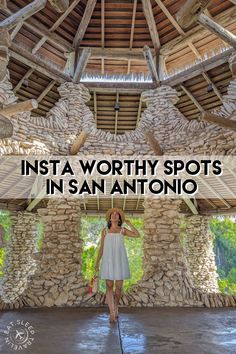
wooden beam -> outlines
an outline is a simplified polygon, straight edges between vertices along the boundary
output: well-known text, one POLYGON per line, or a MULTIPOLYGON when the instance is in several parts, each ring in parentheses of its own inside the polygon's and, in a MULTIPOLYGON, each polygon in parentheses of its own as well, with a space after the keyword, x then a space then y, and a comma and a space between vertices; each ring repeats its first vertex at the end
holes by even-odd
POLYGON ((137 0, 134 0, 133 3, 132 19, 131 26, 130 40, 129 49, 131 50, 133 47, 134 29, 135 27, 135 22, 137 7, 137 0))
POLYGON ((75 140, 72 145, 70 149, 70 155, 75 155, 79 152, 81 148, 84 144, 86 140, 88 137, 88 133, 84 131, 83 130, 80 134, 75 140))
POLYGON ((30 203, 26 209, 26 211, 32 211, 37 205, 38 204, 42 201, 47 194, 46 192, 46 188, 44 187, 39 193, 34 200, 30 203))
POLYGON ((236 36, 232 33, 210 18, 204 14, 203 13, 199 15, 197 19, 198 23, 199 23, 215 34, 218 37, 222 39, 231 46, 236 49, 236 36))
MULTIPOLYGON (((173 39, 162 45, 161 50, 160 48, 160 53, 164 55, 168 55, 172 52, 175 51, 175 52, 185 47, 188 43, 189 42, 201 40, 203 38, 207 36, 209 36, 209 30, 204 27, 203 28, 200 24, 191 29, 187 31, 186 31, 184 36, 181 35, 173 39)), ((222 26, 226 27, 234 22, 234 19, 236 15, 236 7, 230 7, 230 8, 224 11, 219 13, 218 15, 214 16, 214 21, 215 21, 222 26)))
POLYGON ((78 28, 75 36, 73 42, 73 47, 78 48, 80 44, 80 42, 83 38, 89 23, 93 12, 96 4, 97 0, 89 0, 91 1, 87 1, 87 3, 83 17, 78 28))
POLYGON ((233 77, 236 77, 236 53, 232 53, 234 54, 230 57, 229 62, 229 66, 232 73, 233 77))
POLYGON ((195 105, 201 113, 202 112, 204 111, 204 110, 202 106, 200 104, 191 93, 184 85, 180 85, 181 88, 186 94, 195 105))
POLYGON ((7 1, 5 0, 0 0, 0 9, 6 9, 7 7, 7 1))
POLYGON ((27 49, 16 43, 12 43, 10 49, 9 47, 9 52, 11 56, 30 67, 46 75, 59 82, 72 81, 72 78, 68 75, 62 72, 61 68, 60 68, 50 61, 43 59, 40 56, 34 55, 27 49))
MULTIPOLYGON (((64 13, 62 14, 52 26, 49 30, 50 32, 51 33, 55 31, 62 23, 69 14, 77 5, 80 1, 81 0, 74 0, 64 13)), ((47 36, 45 34, 35 46, 32 50, 33 55, 39 48, 50 38, 47 36)))
POLYGON ((101 0, 101 48, 104 49, 105 45, 105 0, 101 0))
POLYGON ((93 91, 94 106, 94 115, 96 123, 97 125, 97 96, 96 91, 93 91))
POLYGON ((9 59, 8 52, 8 47, 9 47, 11 43, 11 39, 7 29, 0 29, 0 81, 2 81, 5 77, 7 73, 7 67, 9 59))
MULTIPOLYGON (((13 134, 13 125, 9 119, 4 116, 0 113, 0 139, 8 138, 12 136, 13 134)), ((2 181, 1 182, 2 184, 2 181)))
POLYGON ((229 0, 235 5, 236 5, 236 0, 229 0))
POLYGON ((207 83, 211 85, 213 90, 218 98, 219 98, 222 103, 223 103, 223 98, 220 92, 216 86, 212 81, 207 73, 203 72, 202 74, 205 79, 207 82, 207 83))
POLYGON ((91 54, 91 49, 89 48, 84 48, 79 58, 75 71, 74 75, 73 80, 74 83, 78 83, 80 80, 82 76, 83 72, 85 69, 91 54))
POLYGON ((183 199, 186 204, 190 210, 191 210, 192 214, 197 215, 199 214, 199 211, 198 210, 190 198, 184 197, 183 198, 183 199))
POLYGON ((10 37, 11 35, 11 40, 13 40, 18 32, 19 32, 23 25, 23 22, 19 22, 14 28, 11 32, 10 37))
POLYGON ((19 82, 17 84, 13 90, 14 93, 16 93, 20 88, 24 81, 25 80, 27 80, 34 71, 34 69, 32 68, 30 69, 29 69, 19 82))
POLYGON ((211 210, 201 209, 200 215, 210 215, 214 216, 219 215, 219 216, 222 215, 235 215, 236 213, 236 207, 232 207, 228 209, 223 209, 219 208, 215 210, 211 210))
POLYGON ((146 59, 147 63, 148 66, 152 77, 152 79, 156 86, 160 86, 160 80, 157 72, 155 63, 154 62, 152 54, 149 47, 145 45, 143 49, 144 57, 146 59))
POLYGON ((52 80, 48 85, 39 96, 37 99, 38 104, 40 102, 41 102, 44 97, 48 94, 55 84, 57 82, 54 80, 52 80))
POLYGON ((158 33, 154 17, 152 8, 151 1, 149 0, 142 0, 143 11, 147 22, 150 34, 155 52, 158 52, 160 48, 160 42, 158 33))
POLYGON ((69 0, 49 0, 49 1, 51 5, 57 12, 61 13, 65 12, 68 9, 69 5, 69 0))
POLYGON ((35 99, 32 99, 28 100, 11 105, 8 106, 0 110, 0 114, 5 116, 6 117, 10 117, 13 115, 23 112, 31 111, 32 110, 38 108, 38 103, 35 99))
POLYGON ((179 24, 171 14, 167 8, 163 3, 163 1, 159 0, 155 0, 157 4, 164 13, 169 20, 172 24, 182 36, 183 35, 185 34, 183 30, 179 24))
MULTIPOLYGON (((71 43, 55 33, 51 32, 50 31, 50 30, 39 21, 35 20, 37 19, 28 18, 28 19, 24 21, 24 26, 33 33, 37 33, 40 36, 46 36, 48 40, 49 41, 57 48, 64 51, 72 51, 73 49, 71 43)), ((11 12, 8 8, 2 12, 6 15, 13 15, 12 10, 11 12)), ((13 8, 17 9, 15 11, 20 10, 17 6, 13 8)))
POLYGON ((151 147, 156 155, 161 156, 159 155, 163 155, 163 151, 160 145, 156 139, 153 132, 149 130, 146 130, 144 133, 145 136, 148 143, 151 147))
POLYGON ((183 28, 188 28, 191 24, 195 22, 199 14, 205 10, 212 0, 187 0, 185 4, 181 7, 179 11, 177 12, 176 17, 178 24, 183 28))
POLYGON ((64 54, 67 59, 64 69, 64 71, 63 72, 68 75, 72 77, 74 76, 75 66, 75 52, 72 52, 68 53, 64 53, 64 54))
MULTIPOLYGON (((232 117, 226 118, 221 117, 217 115, 207 111, 206 111, 202 113, 200 119, 204 120, 205 121, 231 130, 236 131, 236 121, 234 120, 232 120, 232 117)), ((233 118, 236 119, 235 118, 235 114, 233 118)))
MULTIPOLYGON (((119 110, 117 110, 119 109, 115 110, 115 133, 113 134, 117 135, 118 118, 119 110)), ((116 98, 116 103, 119 103, 119 94, 117 91, 116 98)))
POLYGON ((140 97, 138 109, 137 119, 136 123, 136 127, 137 127, 141 117, 142 107, 142 98, 140 94, 140 97))
MULTIPOLYGON (((102 59, 100 58, 109 59, 132 60, 143 61, 143 51, 137 50, 124 49, 114 48, 91 48, 91 59, 102 59)), ((82 51, 82 49, 79 50, 82 51)))
POLYGON ((134 83, 126 82, 115 82, 117 81, 111 82, 99 82, 81 81, 83 84, 91 90, 96 90, 96 92, 117 92, 117 90, 128 93, 130 92, 134 92, 139 93, 145 90, 153 89, 156 87, 155 84, 151 83, 141 82, 143 83, 133 82, 134 83))
POLYGON ((228 62, 229 58, 229 56, 233 53, 234 49, 230 48, 221 53, 214 56, 191 67, 190 68, 170 77, 162 81, 161 80, 161 84, 167 84, 165 85, 175 86, 187 80, 189 80, 201 74, 228 62))
POLYGON ((17 25, 18 23, 23 21, 30 17, 37 12, 44 8, 46 4, 47 0, 35 0, 31 2, 31 3, 24 7, 14 14, 0 22, 0 28, 5 28, 9 30, 10 29, 17 25))

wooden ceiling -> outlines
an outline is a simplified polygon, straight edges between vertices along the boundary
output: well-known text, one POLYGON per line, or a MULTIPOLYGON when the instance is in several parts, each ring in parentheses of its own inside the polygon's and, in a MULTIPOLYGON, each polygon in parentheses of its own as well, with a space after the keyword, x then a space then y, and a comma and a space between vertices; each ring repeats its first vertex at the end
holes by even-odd
MULTIPOLYGON (((88 75, 149 74, 149 69, 142 53, 144 45, 149 45, 155 56, 155 45, 141 0, 96 0, 70 1, 70 7, 66 14, 57 13, 48 1, 46 7, 25 21, 22 26, 11 30, 13 42, 25 48, 34 55, 56 65, 59 71, 63 72, 68 57, 65 53, 73 49, 77 37, 80 48, 91 47, 94 51, 87 64, 84 74, 88 75), (121 50, 125 50, 138 55, 136 59, 125 59, 117 54, 121 50), (40 32, 50 30, 52 40, 40 32), (101 51, 111 51, 107 58, 101 56, 101 51), (91 19, 87 16, 90 11, 91 19)), ((164 78, 187 68, 195 63, 216 53, 228 46, 222 40, 205 29, 204 36, 197 35, 201 26, 195 23, 186 30, 179 28, 174 16, 187 0, 151 0, 151 8, 160 44, 160 52, 165 56, 164 78), (191 38, 191 43, 182 40, 188 34, 191 38), (192 36, 196 32, 196 39, 192 36)), ((96 84, 90 85, 91 99, 88 105, 93 112, 98 128, 120 135, 135 128, 146 105, 140 101, 140 91, 127 93, 119 89, 108 90, 103 86, 103 90, 97 90, 96 84), (120 107, 118 112, 114 108, 117 101, 120 107)), ((177 106, 187 119, 193 119, 197 118, 201 109, 211 109, 221 105, 222 95, 226 93, 228 84, 232 77, 227 62, 215 68, 173 86, 182 94, 177 106)), ((16 94, 21 102, 30 98, 37 99, 39 106, 32 114, 45 116, 59 98, 57 88, 60 83, 41 70, 32 68, 21 56, 11 55, 8 67, 10 71, 10 77, 16 94)), ((236 23, 234 15, 235 7, 231 1, 212 0, 207 10, 208 15, 220 20, 232 33, 236 33, 236 23)), ((6 17, 27 5, 29 1, 17 0, 7 2, 8 10, 0 10, 0 20, 6 17)))

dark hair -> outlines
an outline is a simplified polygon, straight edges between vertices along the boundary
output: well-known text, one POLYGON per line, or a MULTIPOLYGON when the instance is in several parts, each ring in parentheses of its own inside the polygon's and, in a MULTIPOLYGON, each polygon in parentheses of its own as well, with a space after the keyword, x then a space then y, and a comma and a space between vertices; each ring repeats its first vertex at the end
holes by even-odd
MULTIPOLYGON (((119 215, 118 226, 121 226, 122 224, 122 220, 120 214, 119 215)), ((109 219, 109 222, 108 220, 107 225, 108 229, 110 229, 111 225, 111 219, 109 219)))

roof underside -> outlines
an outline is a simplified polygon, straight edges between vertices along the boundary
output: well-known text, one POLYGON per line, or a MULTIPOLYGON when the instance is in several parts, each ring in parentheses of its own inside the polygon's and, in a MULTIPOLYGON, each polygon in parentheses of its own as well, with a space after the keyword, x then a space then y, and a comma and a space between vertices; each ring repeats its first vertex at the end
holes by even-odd
MULTIPOLYGON (((77 44, 82 49, 88 47, 92 48, 93 52, 84 71, 84 77, 89 77, 95 81, 100 77, 122 74, 124 83, 131 74, 137 77, 141 74, 150 78, 150 73, 146 60, 143 55, 143 46, 149 46, 155 59, 156 50, 143 9, 142 0, 97 0, 90 19, 85 27, 84 34, 79 25, 84 22, 86 11, 93 0, 71 1, 69 10, 66 16, 55 11, 48 1, 45 8, 25 21, 21 27, 12 29, 13 43, 24 47, 30 53, 57 66, 58 70, 63 72, 66 64, 69 52, 73 51, 76 34, 82 33, 77 44), (128 52, 138 55, 136 59, 124 58, 119 53, 128 52), (41 35, 46 30, 50 31, 51 39, 41 35)), ((202 26, 194 22, 186 31, 176 26, 175 15, 187 0, 151 0, 151 8, 159 38, 161 55, 165 63, 163 77, 167 79, 187 70, 191 67, 226 50, 229 46, 218 37, 206 29, 203 35, 199 35, 202 26), (192 39, 190 44, 183 39, 188 36, 192 39), (162 3, 161 8, 158 3, 162 3)), ((105 85, 101 86, 95 82, 89 86, 91 94, 91 99, 87 104, 93 112, 98 128, 118 134, 135 129, 142 113, 145 108, 145 103, 141 101, 141 89, 130 91, 120 89, 114 84, 112 89, 105 85), (114 107, 117 101, 120 108, 118 114, 114 107)), ((222 104, 222 95, 226 94, 228 85, 232 77, 227 60, 223 60, 207 69, 183 80, 177 80, 170 84, 182 94, 176 106, 185 117, 190 120, 198 118, 201 109, 206 110, 214 109, 222 104), (197 105, 191 97, 197 100, 197 105)), ((10 72, 10 77, 14 90, 20 101, 34 98, 38 100, 39 106, 32 114, 46 116, 47 112, 53 107, 59 98, 58 87, 61 83, 41 70, 31 67, 23 57, 12 55, 12 48, 8 67, 10 72)), ((127 212, 143 213, 143 198, 138 197, 129 199, 91 199, 82 204, 82 209, 86 212, 103 211, 112 206, 123 207, 127 212)), ((212 0, 206 11, 207 16, 214 18, 232 33, 236 34, 235 7, 232 1, 212 0)), ((16 0, 7 2, 8 10, 0 10, 0 21, 27 5, 30 1, 16 0)), ((225 210, 225 204, 217 200, 198 200, 199 211, 214 210, 225 210)), ((27 201, 12 200, 8 201, 1 201, 0 207, 6 207, 10 209, 26 209, 27 201)), ((232 208, 236 208, 236 200, 226 200, 232 208)), ((183 210, 190 210, 183 202, 183 210)), ((37 207, 44 205, 44 200, 37 207)))

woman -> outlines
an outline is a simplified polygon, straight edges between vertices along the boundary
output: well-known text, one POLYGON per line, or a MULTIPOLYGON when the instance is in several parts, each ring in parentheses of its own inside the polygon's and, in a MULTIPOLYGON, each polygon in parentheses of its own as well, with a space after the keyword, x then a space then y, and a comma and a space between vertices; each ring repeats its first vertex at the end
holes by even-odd
POLYGON ((131 277, 128 260, 123 237, 125 236, 134 237, 140 237, 139 231, 131 224, 129 220, 125 220, 124 212, 118 208, 110 208, 106 214, 107 226, 102 231, 101 240, 95 267, 95 272, 99 272, 99 264, 101 257, 102 259, 101 269, 99 277, 106 280, 106 303, 108 304, 110 312, 110 322, 115 323, 118 316, 118 306, 122 291, 123 280, 131 277), (124 222, 131 227, 131 230, 121 226, 124 222), (113 293, 114 281, 115 283, 115 292, 113 293))

